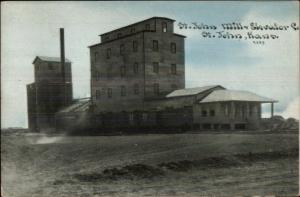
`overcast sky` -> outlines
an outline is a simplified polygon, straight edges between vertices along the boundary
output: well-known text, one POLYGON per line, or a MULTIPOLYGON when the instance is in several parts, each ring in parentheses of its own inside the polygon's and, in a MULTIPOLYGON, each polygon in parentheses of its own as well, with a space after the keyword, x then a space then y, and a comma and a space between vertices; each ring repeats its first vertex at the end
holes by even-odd
MULTIPOLYGON (((27 107, 26 84, 33 82, 33 67, 32 62, 37 55, 59 57, 59 27, 65 27, 66 57, 72 61, 74 97, 77 98, 89 96, 89 77, 90 63, 88 46, 99 42, 99 34, 154 16, 168 17, 175 20, 175 32, 187 36, 185 45, 186 87, 192 87, 219 84, 229 89, 248 90, 280 101, 275 106, 275 113, 280 115, 296 117, 299 109, 299 31, 290 31, 278 33, 279 39, 275 41, 268 41, 263 45, 255 45, 247 40, 209 39, 202 38, 200 31, 179 29, 177 23, 182 22, 190 23, 194 22, 215 25, 232 22, 271 24, 276 23, 286 25, 299 21, 299 5, 298 1, 280 2, 260 2, 256 1, 250 2, 172 2, 147 2, 5 2, 1 4, 1 127, 27 127, 27 107)), ((264 106, 264 114, 270 109, 264 106)))

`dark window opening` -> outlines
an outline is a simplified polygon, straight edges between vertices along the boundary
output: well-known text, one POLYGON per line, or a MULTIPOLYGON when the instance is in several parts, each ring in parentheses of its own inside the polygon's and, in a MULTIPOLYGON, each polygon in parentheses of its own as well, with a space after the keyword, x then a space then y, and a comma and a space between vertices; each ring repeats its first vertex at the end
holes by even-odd
POLYGON ((153 72, 155 73, 159 73, 159 63, 157 62, 153 62, 153 72))
POLYGON ((50 70, 54 70, 54 67, 52 63, 48 63, 48 69, 50 70))
POLYGON ((153 84, 153 90, 155 95, 159 95, 159 84, 155 83, 157 84, 153 84))
POLYGON ((121 94, 122 98, 124 96, 126 96, 126 87, 125 86, 121 86, 121 94))
POLYGON ((215 111, 214 110, 210 110, 210 116, 215 116, 215 111))
POLYGON ((244 124, 235 124, 235 129, 238 130, 245 130, 246 129, 246 125, 244 124))
POLYGON ((176 53, 176 43, 171 43, 171 51, 172 53, 176 53))
POLYGON ((219 124, 214 124, 213 127, 214 130, 218 130, 219 128, 219 124))
POLYGON ((96 71, 96 78, 95 76, 96 80, 97 82, 100 78, 100 72, 96 71))
POLYGON ((94 57, 94 61, 97 62, 98 60, 98 52, 95 52, 94 57))
POLYGON ((135 32, 135 28, 131 28, 131 33, 134 33, 135 32))
POLYGON ((122 33, 118 33, 117 36, 119 39, 122 35, 122 33))
POLYGON ((171 64, 171 74, 176 75, 177 73, 177 68, 176 64, 171 64))
POLYGON ((96 100, 99 100, 101 95, 100 90, 96 90, 96 100))
POLYGON ((133 52, 137 52, 138 50, 138 46, 137 41, 133 41, 133 52))
POLYGON ((167 32, 167 23, 163 22, 162 25, 162 32, 167 32))
POLYGON ((107 89, 108 98, 112 98, 112 89, 110 88, 107 89))
POLYGON ((124 48, 125 50, 124 44, 121 44, 120 47, 120 54, 123 55, 124 53, 124 48))
POLYGON ((157 40, 153 40, 153 51, 158 51, 158 41, 157 40))
POLYGON ((226 130, 230 130, 230 124, 221 124, 221 129, 226 130))
POLYGON ((211 124, 206 123, 202 125, 203 130, 204 129, 206 129, 210 130, 211 128, 211 124))
POLYGON ((139 67, 137 62, 136 63, 135 61, 134 66, 133 68, 134 74, 138 74, 139 70, 139 67))
POLYGON ((134 87, 134 94, 137 95, 139 94, 139 84, 135 84, 134 87))
POLYGON ((150 30, 150 24, 146 24, 145 26, 146 30, 150 30))
POLYGON ((111 55, 111 49, 109 49, 111 48, 107 49, 107 54, 106 55, 107 59, 110 59, 111 55))
POLYGON ((207 116, 207 111, 206 110, 202 110, 202 116, 205 117, 207 116))
POLYGON ((121 66, 120 69, 120 73, 121 77, 124 77, 126 74, 126 67, 125 66, 121 66))
POLYGON ((108 78, 112 77, 112 67, 110 65, 107 69, 107 76, 108 78))

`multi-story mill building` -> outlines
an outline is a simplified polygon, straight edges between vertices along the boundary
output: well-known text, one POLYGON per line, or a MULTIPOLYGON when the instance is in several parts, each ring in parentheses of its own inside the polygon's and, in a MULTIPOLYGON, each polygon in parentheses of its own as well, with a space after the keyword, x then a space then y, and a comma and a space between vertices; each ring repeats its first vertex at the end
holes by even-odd
POLYGON ((91 97, 95 112, 107 112, 126 111, 143 110, 147 108, 147 101, 164 97, 169 93, 177 89, 185 88, 184 40, 185 36, 174 33, 173 20, 168 18, 160 17, 155 17, 115 30, 100 35, 101 39, 101 43, 90 46, 91 72, 91 97))

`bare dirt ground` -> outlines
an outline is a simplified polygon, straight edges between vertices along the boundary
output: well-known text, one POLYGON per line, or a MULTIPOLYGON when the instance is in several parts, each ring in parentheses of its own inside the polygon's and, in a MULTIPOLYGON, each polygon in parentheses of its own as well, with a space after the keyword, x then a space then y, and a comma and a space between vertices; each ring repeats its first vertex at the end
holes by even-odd
POLYGON ((2 195, 6 197, 25 197, 34 196, 38 197, 59 196, 73 197, 78 196, 191 196, 212 195, 216 196, 251 195, 277 195, 292 196, 298 194, 298 133, 280 133, 275 134, 269 133, 211 133, 171 134, 158 134, 123 136, 104 136, 82 137, 55 135, 49 136, 34 134, 10 134, 1 132, 1 169, 2 195))

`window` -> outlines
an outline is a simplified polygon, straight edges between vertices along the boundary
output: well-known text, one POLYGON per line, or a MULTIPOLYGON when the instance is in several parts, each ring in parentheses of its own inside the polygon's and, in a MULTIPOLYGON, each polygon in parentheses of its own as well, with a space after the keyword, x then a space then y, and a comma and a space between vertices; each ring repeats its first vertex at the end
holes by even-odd
POLYGON ((163 22, 162 25, 162 32, 167 32, 167 23, 163 22))
POLYGON ((98 52, 95 52, 94 55, 94 62, 97 62, 98 60, 98 52))
POLYGON ((101 95, 100 90, 96 90, 96 100, 99 100, 101 95))
POLYGON ((50 70, 54 70, 54 67, 52 63, 48 63, 48 69, 50 70))
POLYGON ((107 76, 108 78, 112 77, 112 66, 108 66, 107 69, 107 76))
POLYGON ((96 76, 95 77, 97 82, 100 78, 100 72, 98 71, 96 71, 96 76))
POLYGON ((131 28, 131 33, 135 33, 135 28, 131 28))
POLYGON ((207 115, 207 111, 206 110, 202 110, 202 117, 206 117, 207 115))
POLYGON ((134 84, 134 94, 137 95, 139 94, 139 84, 134 84))
POLYGON ((142 119, 143 121, 147 121, 148 117, 148 115, 145 111, 143 114, 142 112, 142 119))
POLYGON ((109 40, 109 36, 107 36, 106 35, 105 40, 109 40))
POLYGON ((153 84, 153 90, 155 95, 159 95, 159 84, 155 83, 157 84, 153 84))
POLYGON ((150 30, 150 24, 146 24, 145 26, 146 30, 150 30))
POLYGON ((159 73, 159 63, 157 62, 153 62, 153 72, 155 73, 159 73))
POLYGON ((176 43, 171 43, 171 51, 172 53, 176 53, 176 43))
POLYGON ((210 116, 215 116, 215 110, 210 110, 210 116))
POLYGON ((125 66, 121 66, 120 69, 120 73, 121 77, 124 77, 126 74, 126 67, 125 66))
POLYGON ((119 39, 122 35, 122 33, 118 33, 117 36, 119 39))
POLYGON ((112 98, 112 89, 110 88, 107 89, 108 98, 112 98))
POLYGON ((109 47, 107 50, 107 54, 106 55, 107 59, 110 59, 111 55, 111 49, 109 47))
POLYGON ((123 55, 124 53, 124 44, 121 44, 120 47, 120 54, 123 55))
POLYGON ((177 73, 177 68, 176 64, 171 64, 171 74, 176 75, 177 73))
POLYGON ((172 84, 171 87, 172 90, 174 90, 178 89, 176 84, 172 84))
POLYGON ((126 96, 126 87, 125 86, 121 86, 121 95, 122 97, 126 96))
POLYGON ((139 66, 137 62, 135 62, 133 68, 134 74, 138 74, 139 70, 139 66))
POLYGON ((153 40, 153 51, 158 51, 158 41, 157 40, 153 40))
POLYGON ((137 52, 138 50, 138 48, 137 41, 133 41, 133 52, 137 52))
POLYGON ((36 70, 38 71, 40 67, 38 66, 40 65, 36 65, 36 70))

